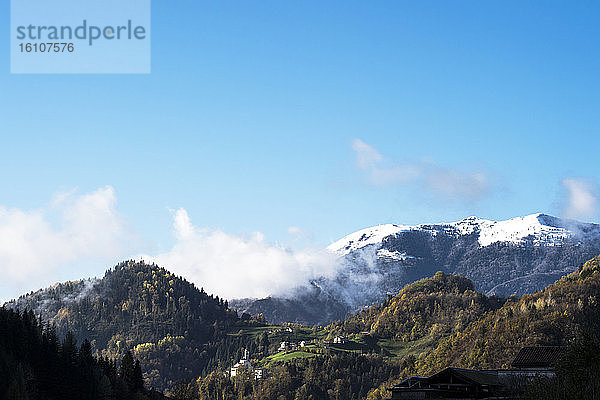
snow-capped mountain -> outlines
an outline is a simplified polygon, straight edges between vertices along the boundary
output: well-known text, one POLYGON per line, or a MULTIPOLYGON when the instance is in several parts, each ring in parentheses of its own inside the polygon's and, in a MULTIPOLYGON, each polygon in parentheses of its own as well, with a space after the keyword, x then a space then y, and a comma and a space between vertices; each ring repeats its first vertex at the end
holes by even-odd
POLYGON ((331 244, 327 249, 339 255, 340 267, 335 278, 318 278, 283 297, 273 297, 244 304, 243 310, 253 313, 263 312, 267 319, 277 322, 294 321, 309 323, 324 323, 336 318, 343 318, 345 314, 382 300, 389 294, 395 294, 406 284, 432 275, 438 270, 462 275, 471 279, 479 291, 500 296, 519 295, 539 290, 577 268, 579 264, 600 253, 600 225, 557 218, 549 215, 539 213, 497 222, 471 216, 455 223, 419 224, 415 226, 388 224, 375 226, 354 232, 331 244))
POLYGON ((329 250, 342 255, 346 255, 363 247, 373 245, 381 246, 385 238, 394 237, 404 232, 415 231, 426 232, 434 236, 438 234, 453 235, 477 235, 477 239, 480 246, 487 246, 499 242, 521 245, 528 243, 539 246, 554 246, 559 245, 569 240, 584 241, 600 236, 600 225, 569 220, 565 220, 540 213, 502 221, 495 221, 483 219, 473 216, 454 223, 422 224, 413 226, 389 224, 379 225, 354 232, 328 246, 329 250))

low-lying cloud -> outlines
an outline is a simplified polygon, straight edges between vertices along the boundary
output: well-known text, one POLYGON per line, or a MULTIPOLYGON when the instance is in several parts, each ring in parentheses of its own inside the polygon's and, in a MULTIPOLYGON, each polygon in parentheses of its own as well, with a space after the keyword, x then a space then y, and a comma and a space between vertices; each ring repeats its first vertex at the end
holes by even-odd
POLYGON ((247 235, 235 235, 226 233, 221 230, 201 228, 193 225, 186 210, 181 208, 174 212, 173 229, 177 242, 168 252, 153 256, 147 255, 141 256, 144 260, 154 262, 184 277, 210 293, 214 293, 226 298, 252 297, 257 298, 283 293, 318 276, 331 276, 336 272, 338 261, 335 255, 324 249, 312 249, 294 250, 266 241, 264 235, 258 232, 247 235))
POLYGON ((475 172, 463 172, 449 168, 427 161, 399 163, 386 158, 374 147, 358 139, 354 139, 351 144, 356 156, 356 164, 366 175, 369 182, 374 185, 378 186, 418 184, 432 194, 442 196, 447 199, 468 200, 476 200, 488 193, 490 187, 488 178, 485 173, 479 171, 475 172))

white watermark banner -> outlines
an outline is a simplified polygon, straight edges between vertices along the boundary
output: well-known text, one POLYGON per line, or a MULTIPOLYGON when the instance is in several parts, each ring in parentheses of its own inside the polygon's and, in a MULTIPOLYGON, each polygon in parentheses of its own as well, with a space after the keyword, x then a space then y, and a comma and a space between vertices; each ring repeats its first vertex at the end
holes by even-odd
POLYGON ((150 0, 11 0, 11 73, 150 73, 151 58, 150 31, 150 0))

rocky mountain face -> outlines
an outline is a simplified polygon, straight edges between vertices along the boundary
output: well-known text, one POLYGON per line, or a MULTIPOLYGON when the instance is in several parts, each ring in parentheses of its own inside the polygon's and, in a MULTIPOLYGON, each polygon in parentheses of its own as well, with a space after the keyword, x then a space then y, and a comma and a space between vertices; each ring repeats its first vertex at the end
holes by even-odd
POLYGON ((579 265, 600 252, 600 225, 561 219, 543 214, 533 214, 504 221, 493 221, 472 217, 453 223, 425 224, 414 226, 386 224, 368 228, 351 234, 330 245, 327 249, 339 255, 339 268, 335 278, 319 278, 282 296, 243 302, 230 301, 232 308, 252 314, 262 313, 271 322, 299 322, 309 324, 324 324, 344 317, 365 307, 384 300, 390 295, 395 295, 407 284, 441 271, 451 274, 459 274, 472 280, 476 290, 491 295, 506 297, 515 294, 533 293, 574 271, 579 265))

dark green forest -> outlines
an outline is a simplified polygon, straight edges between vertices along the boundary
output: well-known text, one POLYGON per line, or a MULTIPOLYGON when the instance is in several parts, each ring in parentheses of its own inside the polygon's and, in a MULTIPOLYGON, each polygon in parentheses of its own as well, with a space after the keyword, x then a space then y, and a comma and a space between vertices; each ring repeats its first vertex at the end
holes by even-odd
POLYGON ((79 347, 73 335, 68 332, 61 342, 54 329, 43 325, 36 317, 32 311, 22 313, 0 307, 0 398, 9 400, 94 399, 118 400, 132 399, 147 400, 164 398, 159 393, 146 390, 139 360, 135 360, 130 352, 126 353, 118 364, 113 360, 105 358, 97 358, 93 355, 90 341, 84 340, 79 347))

